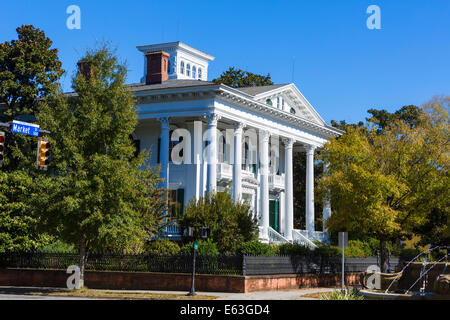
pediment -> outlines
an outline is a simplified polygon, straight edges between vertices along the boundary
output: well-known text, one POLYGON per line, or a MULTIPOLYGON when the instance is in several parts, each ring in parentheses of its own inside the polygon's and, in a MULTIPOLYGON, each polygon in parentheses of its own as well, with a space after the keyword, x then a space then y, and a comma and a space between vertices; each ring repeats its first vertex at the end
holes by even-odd
POLYGON ((326 125, 325 121, 320 116, 314 108, 293 83, 281 86, 274 86, 274 90, 267 90, 261 93, 254 95, 254 99, 259 102, 268 104, 275 108, 283 110, 294 114, 297 116, 321 125, 326 125))

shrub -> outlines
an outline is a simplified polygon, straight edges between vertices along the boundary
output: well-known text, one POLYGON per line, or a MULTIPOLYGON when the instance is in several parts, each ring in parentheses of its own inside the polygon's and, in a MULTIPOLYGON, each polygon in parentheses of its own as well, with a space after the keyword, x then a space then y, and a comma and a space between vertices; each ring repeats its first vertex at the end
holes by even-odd
MULTIPOLYGON (((198 247, 196 251, 196 254, 201 255, 212 256, 216 256, 220 254, 220 252, 218 248, 216 243, 211 240, 213 239, 209 239, 205 240, 198 240, 198 247)), ((182 246, 179 253, 189 255, 193 253, 193 246, 194 242, 190 241, 182 246)))
POLYGON ((199 227, 204 226, 210 228, 210 238, 215 242, 222 253, 235 253, 240 243, 256 240, 257 236, 257 228, 252 218, 252 214, 251 207, 245 202, 235 203, 228 191, 209 194, 205 197, 200 198, 197 202, 192 199, 187 206, 184 215, 180 218, 179 223, 182 228, 190 226, 195 226, 199 227))
POLYGON ((264 256, 270 256, 277 255, 279 252, 279 247, 275 245, 272 246, 268 244, 262 243, 257 240, 253 240, 255 241, 250 241, 244 242, 240 244, 236 253, 239 254, 257 255, 264 256))
POLYGON ((280 245, 279 246, 279 254, 284 255, 313 255, 315 251, 306 246, 296 243, 284 243, 280 245))
POLYGON ((320 300, 364 300, 364 297, 360 295, 359 294, 357 290, 354 290, 351 292, 347 290, 346 289, 343 293, 341 290, 335 290, 331 293, 326 293, 320 296, 320 300))
POLYGON ((149 242, 146 246, 145 249, 146 252, 149 253, 165 255, 172 255, 176 254, 180 251, 180 247, 179 246, 175 241, 171 241, 166 239, 161 239, 163 240, 157 240, 149 242))
POLYGON ((340 248, 336 246, 327 246, 321 245, 323 246, 320 246, 316 249, 314 251, 315 254, 320 255, 327 257, 334 257, 339 256, 342 254, 340 248))
POLYGON ((411 260, 421 253, 421 251, 417 249, 409 248, 404 248, 406 249, 402 249, 399 254, 399 258, 406 261, 410 261, 411 260))
POLYGON ((76 252, 76 250, 74 246, 58 239, 58 240, 53 241, 53 242, 42 247, 37 250, 39 252, 53 252, 57 253, 72 252, 76 252))

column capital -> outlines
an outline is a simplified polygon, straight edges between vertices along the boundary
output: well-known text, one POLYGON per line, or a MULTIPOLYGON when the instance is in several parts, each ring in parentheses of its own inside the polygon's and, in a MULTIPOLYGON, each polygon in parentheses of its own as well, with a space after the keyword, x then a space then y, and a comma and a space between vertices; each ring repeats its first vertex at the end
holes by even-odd
POLYGON ((240 132, 238 131, 242 132, 243 128, 246 127, 246 124, 242 122, 238 122, 234 124, 234 128, 235 132, 236 133, 240 132))
POLYGON ((295 143, 294 139, 290 138, 283 138, 283 142, 285 146, 285 149, 292 149, 293 147, 294 141, 295 143))
POLYGON ((208 125, 212 126, 216 126, 218 121, 221 117, 222 116, 217 113, 211 112, 213 113, 206 114, 205 116, 208 122, 208 125))
POLYGON ((160 122, 162 129, 169 129, 170 127, 170 122, 169 117, 161 117, 159 118, 158 119, 159 123, 160 122))
POLYGON ((308 154, 313 154, 316 148, 316 146, 310 145, 305 145, 305 149, 308 154))
POLYGON ((270 133, 268 130, 259 130, 259 134, 262 142, 267 142, 269 141, 270 133))

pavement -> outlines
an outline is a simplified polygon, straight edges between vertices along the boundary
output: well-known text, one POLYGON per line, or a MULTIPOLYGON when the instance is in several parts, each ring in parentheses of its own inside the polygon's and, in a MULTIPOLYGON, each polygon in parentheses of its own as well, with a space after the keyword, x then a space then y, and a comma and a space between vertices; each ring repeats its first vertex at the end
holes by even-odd
MULTIPOLYGON (((246 293, 205 292, 198 292, 196 294, 219 297, 215 300, 316 300, 312 298, 303 297, 303 295, 321 292, 329 292, 334 290, 334 288, 304 288, 306 289, 271 291, 265 291, 246 293)), ((45 292, 50 293, 56 289, 63 289, 61 288, 35 287, 14 287, 0 286, 0 300, 94 300, 99 298, 69 297, 65 296, 33 295, 28 294, 31 292, 45 292)), ((140 293, 169 294, 178 294, 185 295, 188 293, 184 291, 170 291, 124 290, 107 290, 113 292, 140 293)))

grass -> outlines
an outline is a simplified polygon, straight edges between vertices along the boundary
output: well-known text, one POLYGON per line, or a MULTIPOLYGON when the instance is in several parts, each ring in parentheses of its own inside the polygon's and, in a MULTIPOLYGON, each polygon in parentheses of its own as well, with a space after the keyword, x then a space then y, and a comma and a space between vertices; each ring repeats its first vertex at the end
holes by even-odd
POLYGON ((204 295, 187 296, 184 294, 160 293, 138 292, 133 291, 129 292, 123 291, 103 290, 91 289, 84 287, 76 290, 58 289, 42 291, 31 291, 26 293, 31 295, 50 296, 73 297, 116 299, 129 300, 214 300, 218 297, 214 296, 204 295))
POLYGON ((321 300, 364 300, 364 297, 359 295, 358 294, 356 288, 351 291, 347 290, 343 293, 340 289, 336 289, 331 292, 318 292, 302 295, 302 297, 311 298, 321 300))

